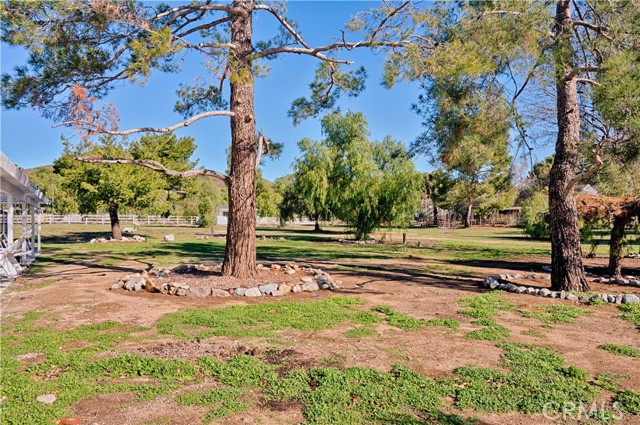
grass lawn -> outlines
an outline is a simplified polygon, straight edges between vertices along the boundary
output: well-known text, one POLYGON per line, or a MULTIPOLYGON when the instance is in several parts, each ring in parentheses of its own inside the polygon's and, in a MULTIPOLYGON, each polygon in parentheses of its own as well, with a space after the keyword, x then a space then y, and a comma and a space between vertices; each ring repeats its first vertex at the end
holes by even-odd
POLYGON ((47 424, 66 417, 78 417, 85 423, 171 424, 175 423, 352 424, 551 424, 542 413, 561 414, 562 406, 601 403, 582 423, 640 423, 640 328, 636 306, 572 306, 561 301, 499 292, 480 292, 477 283, 481 277, 496 270, 525 270, 548 263, 549 243, 526 240, 517 229, 490 228, 458 229, 409 229, 407 245, 401 245, 401 232, 383 233, 384 245, 344 245, 336 241, 349 235, 337 226, 318 234, 305 229, 259 228, 258 261, 313 263, 346 281, 339 293, 292 294, 283 298, 198 299, 107 290, 118 276, 153 265, 173 266, 181 263, 222 261, 225 238, 203 239, 204 229, 143 227, 138 234, 148 237, 148 243, 112 244, 87 244, 91 238, 108 235, 107 226, 43 226, 43 253, 26 275, 2 294, 0 418, 1 424, 47 424), (52 404, 42 404, 35 399, 49 393, 56 397, 52 404), (176 242, 163 242, 166 233, 174 233, 176 242))

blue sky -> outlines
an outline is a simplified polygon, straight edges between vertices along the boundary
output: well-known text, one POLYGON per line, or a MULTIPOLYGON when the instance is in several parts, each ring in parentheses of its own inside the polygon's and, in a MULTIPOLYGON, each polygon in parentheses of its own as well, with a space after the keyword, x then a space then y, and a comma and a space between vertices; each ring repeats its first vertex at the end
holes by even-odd
MULTIPOLYGON (((268 77, 256 80, 255 92, 256 124, 269 138, 285 143, 284 151, 280 159, 268 162, 263 168, 264 176, 270 180, 291 172, 290 166, 297 153, 296 142, 305 137, 321 139, 319 119, 309 119, 295 127, 287 114, 293 99, 309 94, 309 85, 319 61, 307 56, 283 55, 278 59, 265 62, 271 69, 268 77)), ((350 110, 363 112, 368 120, 372 138, 379 140, 388 135, 409 144, 421 131, 420 117, 411 110, 411 104, 416 101, 419 91, 418 84, 402 84, 388 91, 380 85, 384 55, 363 50, 341 53, 341 57, 356 61, 353 66, 365 65, 368 73, 367 88, 358 98, 342 98, 338 104, 343 111, 350 110)), ((110 94, 106 100, 115 104, 120 114, 120 129, 143 126, 167 126, 182 120, 181 116, 174 112, 175 90, 180 82, 192 80, 196 75, 203 75, 199 58, 185 62, 181 74, 154 73, 144 87, 124 83, 110 94)), ((51 163, 62 151, 60 135, 74 136, 73 129, 52 128, 53 122, 42 117, 33 110, 10 111, 2 110, 1 121, 1 133, 2 149, 8 157, 21 167, 27 168, 51 163)), ((306 40, 312 45, 324 45, 340 37, 340 31, 354 13, 376 6, 375 2, 292 1, 288 3, 288 15, 295 21, 306 40)), ((229 119, 225 117, 211 117, 176 132, 180 136, 189 135, 195 137, 198 148, 195 155, 201 166, 222 171, 226 168, 226 149, 230 143, 229 119)), ((1 48, 1 69, 4 74, 27 59, 23 51, 3 44, 1 48)), ((275 19, 267 12, 258 12, 254 20, 254 41, 274 33, 275 19)), ((420 170, 429 168, 426 158, 417 158, 416 164, 420 170)))

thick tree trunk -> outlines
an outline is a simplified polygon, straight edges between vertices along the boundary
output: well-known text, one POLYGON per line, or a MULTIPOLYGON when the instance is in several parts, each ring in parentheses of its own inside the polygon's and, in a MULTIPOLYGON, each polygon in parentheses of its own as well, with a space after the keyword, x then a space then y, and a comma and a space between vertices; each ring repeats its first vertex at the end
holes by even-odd
POLYGON ((573 187, 567 189, 569 183, 575 176, 577 166, 578 146, 580 133, 580 120, 576 76, 570 77, 573 66, 572 28, 570 0, 562 0, 557 3, 556 16, 556 31, 557 41, 554 54, 556 73, 558 131, 554 160, 549 177, 549 204, 552 258, 552 269, 551 286, 553 290, 577 291, 584 292, 590 291, 586 280, 583 267, 578 218, 573 187))
POLYGON ((231 42, 237 47, 229 61, 231 73, 230 84, 230 109, 234 114, 231 118, 231 170, 229 188, 229 211, 223 275, 241 278, 248 278, 256 275, 256 204, 255 200, 256 150, 256 128, 254 112, 254 85, 251 62, 248 58, 252 51, 252 13, 254 1, 233 1, 233 7, 244 11, 245 13, 233 13, 231 24, 231 42))
POLYGON ((321 229, 319 220, 319 216, 317 216, 316 215, 315 220, 314 232, 321 232, 321 229))
POLYGON ((464 220, 464 227, 467 228, 471 226, 472 209, 473 205, 474 204, 470 204, 467 208, 467 209, 464 220))
POLYGON ((620 277, 622 269, 622 260, 624 232, 625 228, 629 221, 629 218, 625 215, 615 216, 613 220, 613 226, 610 237, 610 243, 608 271, 610 275, 620 277))
POLYGON ((433 222, 435 227, 437 227, 439 225, 438 214, 438 209, 436 204, 434 202, 433 205, 433 222))
POLYGON ((120 226, 119 218, 118 213, 119 205, 115 203, 110 203, 108 208, 110 219, 111 228, 112 234, 112 238, 116 240, 122 240, 122 234, 120 226))

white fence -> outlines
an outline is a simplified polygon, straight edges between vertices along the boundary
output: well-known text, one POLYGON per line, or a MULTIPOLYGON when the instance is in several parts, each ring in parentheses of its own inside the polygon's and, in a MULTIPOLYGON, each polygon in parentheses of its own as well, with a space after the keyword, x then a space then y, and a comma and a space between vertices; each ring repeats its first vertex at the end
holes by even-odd
MULTIPOLYGON (((198 216, 171 216, 167 217, 155 216, 119 215, 120 224, 127 223, 142 225, 190 226, 197 226, 198 216)), ((84 215, 78 214, 61 215, 47 214, 42 214, 42 224, 110 224, 110 218, 108 214, 88 214, 84 215)), ((16 215, 14 218, 14 223, 18 224, 22 223, 22 216, 16 215)), ((31 221, 31 216, 27 215, 26 220, 29 225, 31 221)))

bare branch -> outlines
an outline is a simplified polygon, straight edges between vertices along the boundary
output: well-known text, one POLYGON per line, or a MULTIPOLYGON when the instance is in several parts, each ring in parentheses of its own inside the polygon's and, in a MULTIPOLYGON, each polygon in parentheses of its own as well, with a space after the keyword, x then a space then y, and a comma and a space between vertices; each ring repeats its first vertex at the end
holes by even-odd
POLYGON ((300 35, 286 19, 281 15, 273 8, 265 4, 255 4, 255 9, 261 10, 265 10, 269 12, 276 17, 276 18, 286 30, 290 32, 299 43, 307 49, 311 49, 310 45, 305 42, 300 35))
POLYGON ((338 63, 350 64, 354 61, 341 60, 330 58, 323 54, 322 52, 330 51, 335 49, 342 48, 349 50, 361 47, 388 47, 395 48, 407 46, 409 43, 404 41, 384 42, 379 42, 373 41, 367 42, 363 41, 357 42, 348 42, 342 41, 319 47, 313 48, 307 48, 283 46, 270 49, 251 55, 252 60, 280 53, 292 53, 313 56, 324 61, 338 63))
POLYGON ((203 24, 189 29, 177 35, 179 37, 184 37, 195 32, 212 28, 223 23, 231 21, 231 17, 225 17, 206 24, 203 24))
POLYGON ((113 158, 113 159, 94 157, 75 157, 75 159, 82 162, 91 163, 120 164, 131 164, 145 167, 157 172, 170 176, 185 178, 201 175, 210 176, 220 180, 229 185, 229 176, 219 172, 203 168, 190 170, 181 172, 170 169, 158 162, 153 160, 141 159, 135 159, 113 158))
POLYGON ((562 192, 563 201, 568 195, 577 183, 593 176, 601 169, 603 162, 598 150, 594 148, 593 152, 595 157, 595 166, 591 170, 581 173, 577 175, 569 181, 562 192))
POLYGON ((575 77, 579 74, 581 73, 596 72, 601 72, 605 70, 603 67, 595 66, 583 66, 581 67, 576 67, 565 77, 565 81, 567 81, 575 77))
POLYGON ((581 20, 573 20, 572 23, 573 26, 581 26, 583 27, 594 31, 600 35, 611 41, 612 39, 604 32, 609 29, 605 26, 599 25, 597 25, 581 20))
POLYGON ((590 84, 596 86, 600 86, 600 83, 592 79, 588 78, 576 78, 576 82, 581 83, 585 83, 590 84))
POLYGON ((260 162, 264 152, 268 153, 269 151, 269 145, 268 141, 261 130, 259 133, 258 140, 258 148, 256 158, 256 168, 258 168, 260 164, 260 162))
POLYGON ((136 133, 146 132, 155 133, 166 133, 171 132, 177 129, 185 127, 203 118, 214 116, 233 116, 235 113, 228 111, 209 111, 194 116, 194 117, 168 127, 163 128, 143 127, 126 130, 109 130, 96 127, 94 123, 88 122, 68 121, 57 124, 54 127, 77 125, 88 127, 96 132, 113 135, 124 136, 136 133))

